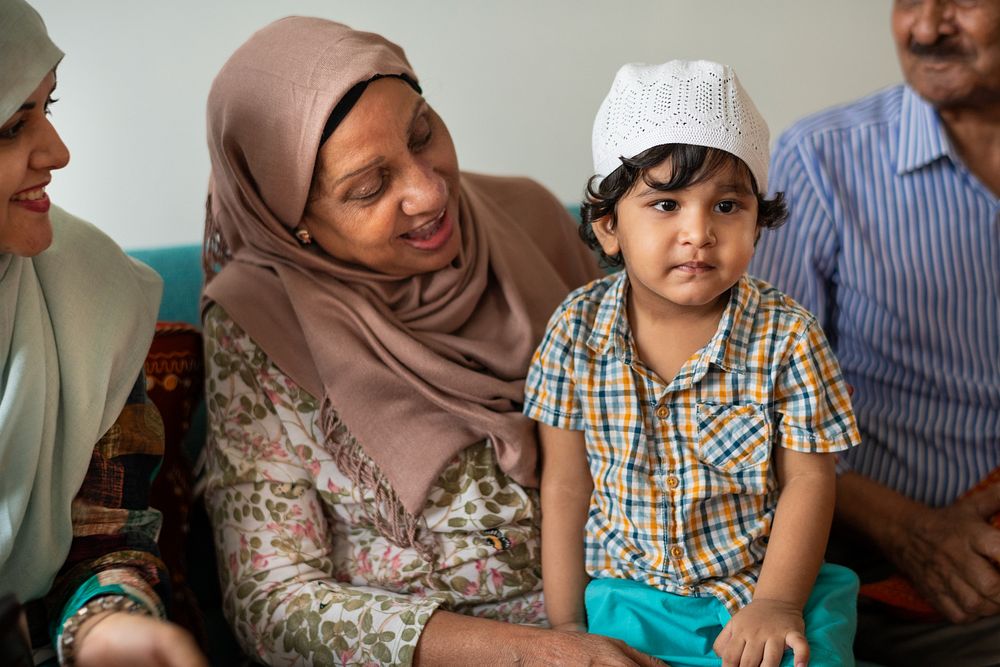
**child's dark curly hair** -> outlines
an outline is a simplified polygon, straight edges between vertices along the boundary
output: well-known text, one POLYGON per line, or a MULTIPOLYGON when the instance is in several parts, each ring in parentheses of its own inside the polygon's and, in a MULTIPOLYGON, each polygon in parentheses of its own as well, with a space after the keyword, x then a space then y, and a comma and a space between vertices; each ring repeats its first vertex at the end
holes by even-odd
POLYGON ((617 204, 634 186, 641 177, 647 185, 661 191, 678 190, 698 183, 722 171, 732 168, 748 178, 759 205, 757 222, 758 228, 776 228, 785 222, 788 213, 782 192, 769 199, 765 198, 759 191, 757 183, 746 164, 731 153, 718 149, 686 144, 663 144, 648 149, 632 158, 622 158, 622 165, 606 177, 594 188, 594 177, 588 182, 586 196, 581 206, 582 223, 579 228, 579 235, 591 248, 600 252, 602 263, 609 267, 621 267, 624 262, 620 253, 610 257, 604 253, 593 230, 593 222, 610 215, 612 228, 617 225, 617 204), (668 160, 674 167, 669 181, 660 183, 650 180, 648 171, 668 160))

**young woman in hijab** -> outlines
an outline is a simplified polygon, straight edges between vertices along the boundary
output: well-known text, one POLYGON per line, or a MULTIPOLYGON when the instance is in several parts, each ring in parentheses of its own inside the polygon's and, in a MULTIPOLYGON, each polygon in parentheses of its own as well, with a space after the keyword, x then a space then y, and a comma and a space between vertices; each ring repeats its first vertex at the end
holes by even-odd
POLYGON ((0 561, 0 594, 14 593, 26 607, 36 662, 54 658, 51 646, 56 646, 63 665, 205 665, 189 635, 165 621, 161 597, 168 582, 155 545, 160 515, 147 507, 148 489, 163 450, 162 421, 145 396, 142 366, 153 332, 162 283, 151 270, 130 260, 109 238, 90 225, 52 206, 45 192, 53 171, 66 166, 70 155, 46 115, 54 101, 55 69, 63 54, 49 39, 39 14, 21 0, 0 0, 0 189, 7 203, 0 208, 0 561))
POLYGON ((619 643, 592 635, 546 630, 540 583, 535 431, 520 411, 526 368, 552 309, 570 290, 599 275, 594 260, 578 243, 572 221, 554 196, 528 179, 491 177, 460 172, 448 129, 425 101, 402 49, 378 36, 319 19, 291 17, 266 26, 235 52, 216 77, 207 104, 212 173, 206 235, 206 266, 205 323, 210 432, 206 463, 207 498, 219 552, 226 613, 245 649, 270 664, 482 664, 501 657, 529 664, 659 664, 619 643))

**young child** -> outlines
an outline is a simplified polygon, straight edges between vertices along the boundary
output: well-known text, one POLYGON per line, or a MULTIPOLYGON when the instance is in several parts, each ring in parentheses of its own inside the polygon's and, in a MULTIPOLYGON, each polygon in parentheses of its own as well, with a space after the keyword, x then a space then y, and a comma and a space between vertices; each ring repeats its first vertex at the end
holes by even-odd
POLYGON ((528 376, 524 413, 539 422, 542 451, 542 560, 546 607, 552 627, 612 636, 673 666, 706 665, 852 665, 857 580, 851 570, 821 563, 833 513, 836 453, 859 443, 859 435, 839 367, 815 319, 785 295, 745 273, 761 228, 778 226, 787 214, 781 195, 766 200, 769 131, 730 68, 710 62, 673 61, 659 66, 627 65, 620 69, 595 121, 593 136, 595 173, 588 187, 582 236, 625 269, 570 293, 551 319, 528 376))

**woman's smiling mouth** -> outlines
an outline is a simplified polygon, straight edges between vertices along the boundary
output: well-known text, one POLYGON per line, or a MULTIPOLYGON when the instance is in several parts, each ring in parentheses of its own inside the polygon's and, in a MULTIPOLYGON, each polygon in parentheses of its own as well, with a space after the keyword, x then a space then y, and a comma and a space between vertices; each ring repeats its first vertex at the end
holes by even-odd
POLYGON ((421 250, 436 250, 444 245, 449 239, 453 231, 453 221, 445 208, 436 218, 415 229, 400 235, 401 239, 409 245, 421 250))
POLYGON ((49 210, 51 203, 45 190, 48 183, 44 183, 26 189, 14 194, 10 199, 11 202, 30 211, 40 213, 44 213, 49 210))

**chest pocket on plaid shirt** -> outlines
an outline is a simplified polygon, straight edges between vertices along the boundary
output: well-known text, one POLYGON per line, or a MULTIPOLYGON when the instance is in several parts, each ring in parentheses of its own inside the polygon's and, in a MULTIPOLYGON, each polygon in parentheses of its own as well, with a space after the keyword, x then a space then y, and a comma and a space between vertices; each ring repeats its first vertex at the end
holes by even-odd
POLYGON ((755 404, 739 405, 699 403, 697 409, 699 436, 699 456, 703 462, 716 469, 732 474, 743 473, 756 474, 766 477, 771 448, 771 424, 763 408, 755 404))

